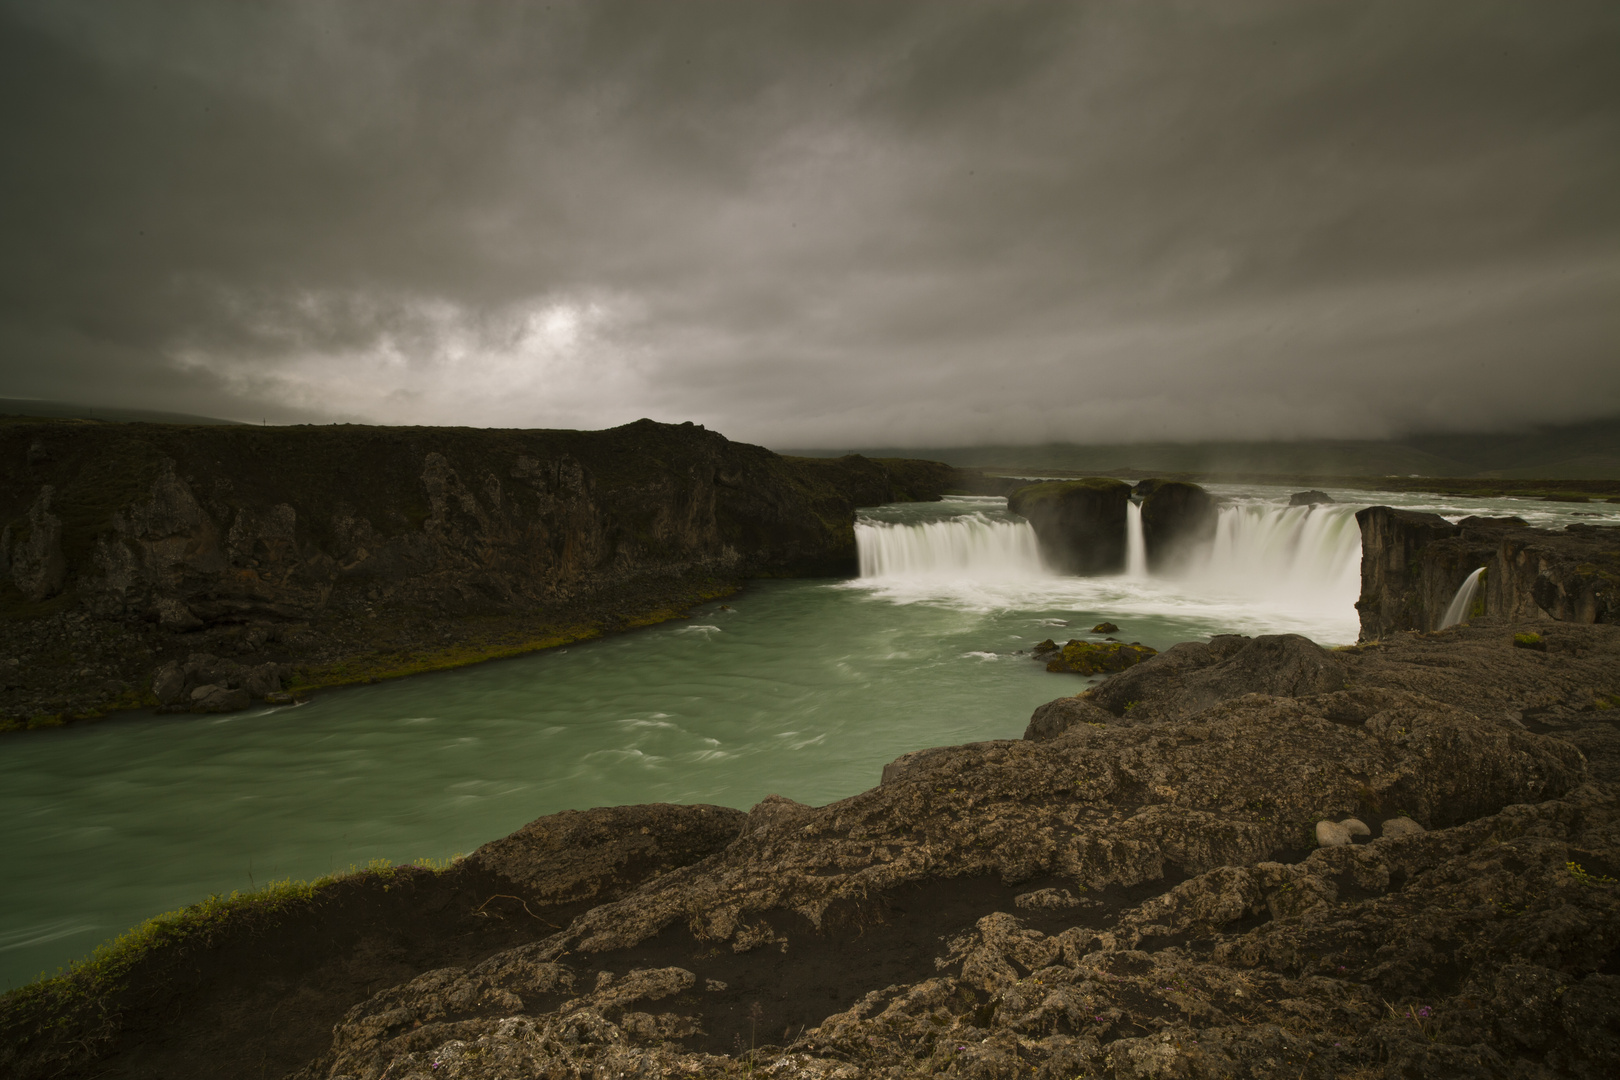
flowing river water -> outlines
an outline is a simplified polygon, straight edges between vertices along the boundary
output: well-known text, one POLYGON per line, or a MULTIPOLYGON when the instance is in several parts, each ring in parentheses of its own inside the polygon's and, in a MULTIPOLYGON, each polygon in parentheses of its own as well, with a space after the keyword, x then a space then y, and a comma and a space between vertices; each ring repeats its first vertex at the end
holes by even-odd
MULTIPOLYGON (((856 580, 763 582, 679 621, 599 641, 434 675, 322 694, 303 705, 208 717, 131 714, 96 724, 5 736, 0 751, 0 990, 53 971, 149 916, 219 893, 385 861, 451 857, 554 811, 639 802, 707 802, 745 808, 772 793, 819 805, 877 784, 883 764, 911 749, 1020 735, 1034 706, 1087 685, 1077 676, 1048 674, 1026 654, 1039 639, 1081 637, 1104 619, 1120 625, 1119 638, 1159 648, 1220 632, 1305 634, 1328 645, 1355 640, 1360 541, 1353 515, 1368 494, 1336 490, 1337 505, 1288 509, 1285 490, 1213 486, 1227 498, 1214 546, 1177 578, 1154 577, 1140 568, 1110 577, 1062 578, 1042 570, 1029 527, 990 497, 872 508, 857 523, 863 573, 856 580)), ((1620 525, 1620 505, 1380 495, 1378 501, 1446 514, 1516 514, 1539 526, 1582 520, 1620 525)))

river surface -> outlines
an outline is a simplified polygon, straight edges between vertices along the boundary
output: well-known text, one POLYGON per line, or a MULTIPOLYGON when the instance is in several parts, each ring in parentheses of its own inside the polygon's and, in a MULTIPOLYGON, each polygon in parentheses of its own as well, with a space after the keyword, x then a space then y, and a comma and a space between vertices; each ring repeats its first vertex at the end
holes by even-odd
MULTIPOLYGON (((304 705, 213 717, 131 714, 96 724, 0 738, 0 989, 52 972, 143 919, 213 894, 389 861, 450 857, 558 810, 658 801, 749 806, 771 793, 820 805, 876 785, 883 764, 912 749, 1020 735, 1034 706, 1087 685, 1080 677, 1048 674, 1026 654, 1042 638, 1086 637, 1093 623, 1114 621, 1120 638, 1159 648, 1221 632, 1299 632, 1331 645, 1355 640, 1360 544, 1353 516, 1367 494, 1335 491, 1341 506, 1287 509, 1280 489, 1211 487, 1229 498, 1214 548, 1178 577, 1056 578, 1041 569, 1030 530, 997 499, 974 498, 864 510, 858 528, 864 575, 851 581, 764 581, 685 620, 590 643, 428 676, 321 694, 304 705)), ((1379 495, 1379 501, 1447 514, 1516 514, 1540 526, 1577 520, 1620 525, 1620 505, 1379 495)))

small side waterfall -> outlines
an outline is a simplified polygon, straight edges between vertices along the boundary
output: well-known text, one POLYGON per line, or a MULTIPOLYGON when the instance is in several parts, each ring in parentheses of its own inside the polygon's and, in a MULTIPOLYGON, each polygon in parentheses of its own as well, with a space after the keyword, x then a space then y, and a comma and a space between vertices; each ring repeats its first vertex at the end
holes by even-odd
POLYGON ((1033 529, 1024 521, 996 520, 976 512, 943 520, 902 524, 877 521, 857 521, 855 526, 861 578, 896 577, 968 577, 982 579, 1034 578, 1044 574, 1033 529))
POLYGON ((1147 564, 1142 519, 1142 509, 1140 503, 1133 500, 1127 503, 1126 512, 1127 557, 1125 574, 1130 578, 1140 578, 1147 576, 1147 564))
POLYGON ((1444 629, 1461 624, 1466 623, 1477 593, 1481 577, 1485 574, 1486 567, 1480 567, 1471 573, 1462 583, 1443 616, 1439 629, 1444 629))

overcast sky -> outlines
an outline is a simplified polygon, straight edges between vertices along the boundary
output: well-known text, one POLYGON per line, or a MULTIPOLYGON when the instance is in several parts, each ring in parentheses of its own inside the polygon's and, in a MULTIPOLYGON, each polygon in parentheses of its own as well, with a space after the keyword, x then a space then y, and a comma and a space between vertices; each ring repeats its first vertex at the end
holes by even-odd
POLYGON ((256 419, 565 427, 690 418, 737 438, 782 447, 1195 438, 1358 437, 1590 418, 1620 411, 1620 2, 1437 2, 769 3, 159 3, 0 0, 0 244, 0 393, 256 419))

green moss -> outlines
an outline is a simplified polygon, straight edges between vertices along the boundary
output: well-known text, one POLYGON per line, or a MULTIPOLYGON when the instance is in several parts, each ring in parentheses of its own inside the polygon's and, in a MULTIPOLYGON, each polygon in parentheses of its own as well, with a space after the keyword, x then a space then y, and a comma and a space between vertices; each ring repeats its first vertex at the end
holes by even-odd
MULTIPOLYGON (((260 919, 310 904, 337 883, 366 878, 390 882, 402 869, 384 860, 375 860, 363 868, 355 867, 310 881, 276 880, 255 891, 211 895, 197 904, 156 916, 96 948, 90 956, 54 974, 0 995, 0 1033, 19 1048, 33 1042, 93 1038, 112 996, 124 988, 135 967, 157 950, 191 946, 209 947, 227 927, 245 920, 260 919), (88 1034, 81 1030, 88 1020, 92 1029, 88 1034)), ((441 874, 458 860, 417 859, 415 867, 441 874)))
POLYGON ((1122 490, 1128 493, 1132 486, 1123 481, 1110 478, 1093 477, 1073 480, 1049 481, 1026 485, 1011 492, 1008 497, 1010 503, 1015 500, 1024 506, 1031 507, 1059 500, 1076 491, 1112 492, 1122 490))
POLYGON ((1093 642, 1072 640, 1063 647, 1061 654, 1047 663, 1047 671, 1070 672, 1085 675, 1119 672, 1155 655, 1157 650, 1138 644, 1128 644, 1116 642, 1093 642))
POLYGON ((1546 645, 1544 639, 1538 634, 1531 632, 1514 634, 1513 645, 1516 647, 1541 651, 1545 651, 1546 645))

